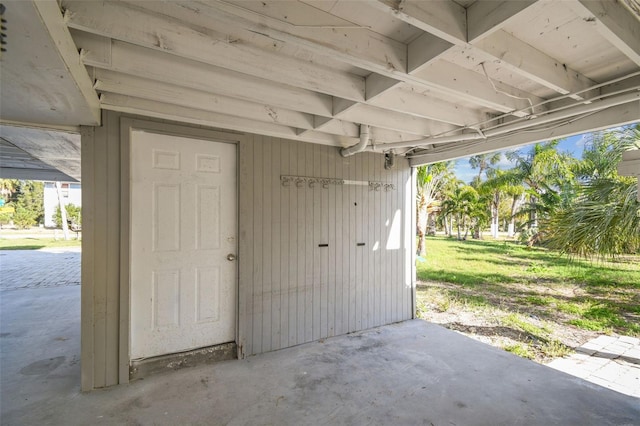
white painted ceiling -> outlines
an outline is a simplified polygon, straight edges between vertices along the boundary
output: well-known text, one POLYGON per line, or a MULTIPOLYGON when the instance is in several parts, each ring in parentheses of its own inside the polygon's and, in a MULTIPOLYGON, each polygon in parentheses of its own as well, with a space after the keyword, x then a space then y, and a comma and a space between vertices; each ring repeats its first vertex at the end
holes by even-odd
POLYGON ((2 102, 0 113, 2 120, 57 125, 94 125, 96 107, 172 120, 343 147, 357 143, 362 123, 372 127, 370 150, 389 151, 409 156, 413 165, 453 158, 640 121, 640 21, 637 1, 545 0, 500 1, 402 0, 326 0, 80 1, 62 1, 58 10, 51 2, 10 2, 7 7, 9 43, 2 59, 2 102), (12 28, 12 19, 29 30, 30 39, 12 28))

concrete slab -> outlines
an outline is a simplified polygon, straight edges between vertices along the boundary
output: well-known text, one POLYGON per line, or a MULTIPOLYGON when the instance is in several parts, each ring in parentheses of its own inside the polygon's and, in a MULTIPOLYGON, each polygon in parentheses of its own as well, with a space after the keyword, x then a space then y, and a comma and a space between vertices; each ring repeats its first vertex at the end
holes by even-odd
POLYGON ((0 302, 0 424, 5 425, 165 424, 226 425, 314 425, 318 424, 383 425, 519 425, 640 425, 640 400, 613 391, 518 357, 438 326, 416 320, 308 344, 241 360, 194 367, 154 376, 125 385, 84 394, 79 391, 79 285, 32 285, 21 282, 10 284, 3 279, 0 302))
POLYGON ((308 344, 241 360, 200 366, 155 376, 126 385, 85 394, 79 392, 76 374, 66 357, 61 363, 47 348, 40 348, 41 363, 34 366, 30 361, 7 363, 3 354, 2 371, 11 370, 15 378, 27 369, 35 374, 20 380, 2 381, 2 424, 209 424, 257 425, 276 424, 298 425, 313 424, 377 424, 381 425, 434 424, 512 425, 516 424, 565 425, 571 424, 630 425, 640 422, 639 401, 480 343, 447 329, 418 320, 407 322, 308 344))

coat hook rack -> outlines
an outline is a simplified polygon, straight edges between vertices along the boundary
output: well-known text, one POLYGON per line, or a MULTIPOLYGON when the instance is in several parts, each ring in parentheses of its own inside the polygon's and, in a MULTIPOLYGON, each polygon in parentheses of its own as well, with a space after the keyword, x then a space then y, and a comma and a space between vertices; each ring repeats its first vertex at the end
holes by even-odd
POLYGON ((289 187, 293 184, 298 188, 308 187, 313 189, 317 185, 323 189, 328 189, 330 185, 334 185, 338 186, 345 185, 368 186, 370 191, 379 191, 383 190, 386 192, 396 189, 395 185, 390 183, 370 181, 359 181, 339 179, 335 178, 316 177, 285 175, 280 176, 281 183, 283 187, 289 187))

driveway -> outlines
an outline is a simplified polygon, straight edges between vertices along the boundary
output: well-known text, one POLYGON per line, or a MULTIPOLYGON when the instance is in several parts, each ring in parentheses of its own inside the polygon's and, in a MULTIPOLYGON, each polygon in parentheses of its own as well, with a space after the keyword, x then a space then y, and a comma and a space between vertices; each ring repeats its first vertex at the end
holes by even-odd
MULTIPOLYGON (((640 400, 599 386, 524 359, 421 320, 414 320, 239 360, 193 367, 157 375, 125 385, 83 394, 79 390, 79 287, 68 280, 58 285, 9 283, 4 276, 0 293, 1 392, 0 421, 3 425, 76 424, 314 425, 318 424, 387 425, 630 425, 640 424, 640 400)), ((45 258, 59 264, 61 259, 73 261, 71 252, 54 254, 32 252, 33 260, 24 262, 26 266, 49 264, 45 258)), ((4 266, 14 253, 0 252, 0 260, 4 275, 4 266)))

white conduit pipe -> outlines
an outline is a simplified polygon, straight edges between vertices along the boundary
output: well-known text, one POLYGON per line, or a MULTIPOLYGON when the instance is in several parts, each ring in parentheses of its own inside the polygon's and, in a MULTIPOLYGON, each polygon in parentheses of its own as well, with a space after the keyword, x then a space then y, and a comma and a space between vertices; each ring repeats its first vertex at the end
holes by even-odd
POLYGON ((640 101, 640 92, 636 91, 635 92, 617 96, 604 100, 559 111, 535 118, 500 127, 492 130, 484 131, 484 138, 476 133, 469 133, 465 134, 441 137, 420 139, 421 140, 386 143, 377 145, 368 149, 368 151, 415 147, 427 144, 438 144, 463 141, 480 140, 500 135, 538 125, 545 124, 583 114, 595 112, 619 105, 635 101, 640 101))
POLYGON ((360 127, 360 141, 355 145, 345 148, 340 149, 340 153, 343 157, 347 157, 363 151, 366 149, 368 144, 370 140, 370 136, 369 125, 361 124, 360 127))

